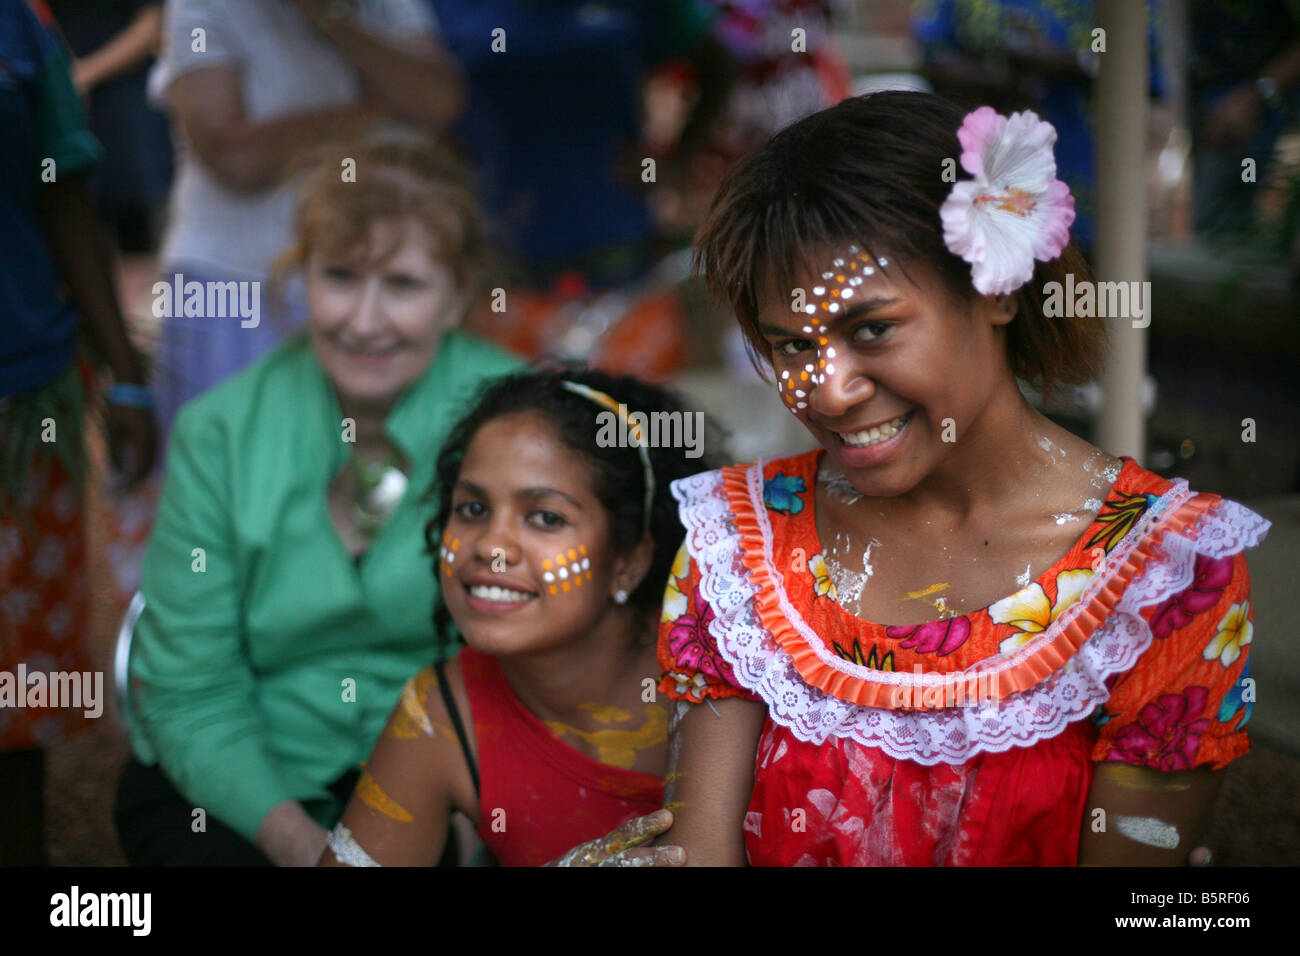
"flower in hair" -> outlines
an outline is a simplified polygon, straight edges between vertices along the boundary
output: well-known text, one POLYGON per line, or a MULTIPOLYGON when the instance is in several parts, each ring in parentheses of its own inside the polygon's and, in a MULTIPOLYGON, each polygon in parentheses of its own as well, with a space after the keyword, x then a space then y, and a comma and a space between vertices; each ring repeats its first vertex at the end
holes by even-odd
POLYGON ((947 248, 972 265, 973 286, 984 296, 1011 293, 1032 279, 1035 260, 1048 261, 1058 256, 1069 242, 1069 227, 1076 215, 1068 185, 1057 179, 1053 147, 1057 137, 1054 127, 1027 110, 1004 117, 986 105, 967 114, 957 134, 962 146, 961 166, 975 178, 956 183, 940 211, 947 248))

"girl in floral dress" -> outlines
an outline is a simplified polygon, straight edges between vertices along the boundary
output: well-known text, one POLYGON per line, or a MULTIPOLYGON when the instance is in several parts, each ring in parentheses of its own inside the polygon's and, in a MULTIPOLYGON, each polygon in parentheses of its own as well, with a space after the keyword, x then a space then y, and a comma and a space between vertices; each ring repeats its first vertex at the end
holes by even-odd
POLYGON ((1221 769, 1249 749, 1245 726, 1255 697, 1248 662, 1253 616, 1244 548, 1258 544, 1269 523, 1238 504, 1153 474, 1131 458, 1114 458, 1050 422, 1023 399, 1017 379, 1045 388, 1094 379, 1106 344, 1103 322, 1044 305, 1058 282, 1089 283, 1086 264, 1068 242, 1073 200, 1055 176, 1054 130, 1029 112, 1003 117, 986 107, 968 114, 929 93, 882 93, 845 102, 789 127, 727 177, 700 232, 697 255, 715 292, 729 299, 758 361, 769 366, 784 403, 821 443, 813 453, 699 474, 673 484, 687 532, 668 587, 660 633, 661 691, 675 701, 668 802, 676 821, 659 842, 684 846, 688 864, 821 865, 1037 865, 1186 863, 1216 794, 1221 769))

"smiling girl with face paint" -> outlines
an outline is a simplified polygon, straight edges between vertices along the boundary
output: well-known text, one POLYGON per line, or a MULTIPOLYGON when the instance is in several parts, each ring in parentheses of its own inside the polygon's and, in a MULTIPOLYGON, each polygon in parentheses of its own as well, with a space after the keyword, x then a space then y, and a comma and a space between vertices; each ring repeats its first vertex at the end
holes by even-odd
POLYGON ((667 826, 652 815, 661 807, 667 752, 668 711, 653 691, 658 675, 654 636, 664 585, 683 533, 668 484, 705 468, 717 445, 692 459, 690 448, 603 446, 599 439, 602 414, 672 412, 678 405, 665 391, 634 380, 583 370, 524 373, 492 385, 453 432, 438 458, 438 510, 426 533, 442 595, 433 617, 440 640, 465 642, 453 661, 424 670, 407 685, 321 862, 327 864, 430 865, 439 859, 452 810, 468 817, 495 858, 504 865, 538 865, 561 858, 566 865, 673 863, 672 850, 636 847, 667 826))
POLYGON ((1259 542, 1269 523, 1240 506, 1109 455, 1049 421, 1022 396, 1018 379, 1044 388, 1093 380, 1101 369, 1106 330, 1096 319, 1047 318, 1042 305, 1047 282, 1090 278, 1067 237, 1074 206, 1051 157, 1054 131, 1031 114, 969 113, 929 93, 882 93, 845 102, 790 126, 729 174, 698 237, 698 260, 713 290, 732 305, 761 371, 821 447, 811 453, 698 475, 675 486, 687 535, 668 594, 684 598, 660 628, 661 691, 685 706, 674 726, 668 800, 677 820, 662 841, 685 847, 688 864, 1018 865, 1096 863, 1185 863, 1213 799, 1220 769, 1249 747, 1251 604, 1243 549, 1259 542))

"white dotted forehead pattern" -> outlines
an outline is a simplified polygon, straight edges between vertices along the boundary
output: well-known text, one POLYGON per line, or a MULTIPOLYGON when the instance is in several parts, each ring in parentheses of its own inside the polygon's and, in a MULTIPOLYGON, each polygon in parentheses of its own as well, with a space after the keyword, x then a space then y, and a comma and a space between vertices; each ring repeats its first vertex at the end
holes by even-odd
POLYGON ((877 263, 882 269, 888 265, 886 258, 875 259, 855 245, 850 245, 845 254, 832 259, 832 269, 819 274, 823 283, 811 287, 811 299, 803 309, 805 315, 811 317, 810 324, 802 326, 802 333, 816 339, 817 357, 815 363, 809 363, 796 373, 783 369, 778 384, 779 394, 791 412, 795 413, 807 407, 806 398, 811 389, 824 382, 827 375, 834 375, 835 368, 831 360, 835 358, 835 350, 828 343, 826 318, 837 314, 845 307, 841 304, 854 296, 854 290, 862 284, 863 277, 875 275, 877 263))

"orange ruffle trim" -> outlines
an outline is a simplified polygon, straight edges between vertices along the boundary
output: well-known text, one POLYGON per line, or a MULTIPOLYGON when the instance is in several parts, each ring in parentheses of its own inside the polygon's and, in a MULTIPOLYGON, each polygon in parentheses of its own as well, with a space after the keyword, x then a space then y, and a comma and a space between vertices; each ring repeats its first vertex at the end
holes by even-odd
MULTIPOLYGON (((905 703, 896 699, 899 688, 909 685, 882 682, 848 674, 824 662, 781 610, 777 593, 778 585, 769 572, 762 535, 749 493, 746 464, 722 468, 724 488, 742 545, 742 560, 757 591, 756 606, 761 624, 788 655, 805 682, 838 699, 864 707, 894 710, 942 709, 922 703, 923 694, 912 692, 905 703)), ((998 699, 1029 690, 1060 670, 1113 611, 1130 583, 1141 571, 1165 534, 1185 532, 1221 500, 1218 495, 1199 493, 1161 521, 1156 532, 1148 535, 1132 550, 1124 562, 1092 600, 1052 640, 1016 666, 999 672, 989 692, 998 699)), ((953 681, 975 679, 979 668, 944 676, 953 681)))

